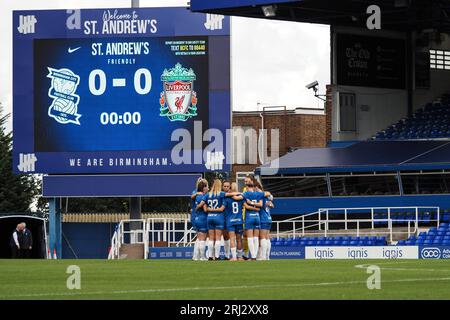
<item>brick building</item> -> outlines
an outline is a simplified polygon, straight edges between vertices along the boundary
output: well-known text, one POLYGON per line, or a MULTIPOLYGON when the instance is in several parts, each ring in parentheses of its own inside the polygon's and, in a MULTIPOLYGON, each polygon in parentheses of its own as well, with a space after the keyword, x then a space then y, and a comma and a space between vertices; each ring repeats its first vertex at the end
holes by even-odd
MULTIPOLYGON (((267 146, 265 148, 269 157, 271 152, 270 129, 279 129, 279 156, 283 156, 291 150, 297 148, 325 147, 327 142, 327 131, 326 118, 324 109, 320 109, 298 108, 294 110, 288 110, 284 107, 265 107, 263 111, 257 111, 243 112, 237 111, 233 112, 232 125, 234 130, 241 129, 245 132, 252 127, 259 135, 261 127, 268 130, 267 146)), ((257 166, 261 164, 258 157, 257 164, 248 164, 251 159, 247 158, 242 158, 239 162, 235 159, 232 169, 231 178, 235 181, 237 172, 252 172, 257 166)), ((248 150, 249 137, 236 137, 234 141, 234 148, 233 152, 236 158, 237 148, 236 144, 240 143, 242 147, 248 150)))

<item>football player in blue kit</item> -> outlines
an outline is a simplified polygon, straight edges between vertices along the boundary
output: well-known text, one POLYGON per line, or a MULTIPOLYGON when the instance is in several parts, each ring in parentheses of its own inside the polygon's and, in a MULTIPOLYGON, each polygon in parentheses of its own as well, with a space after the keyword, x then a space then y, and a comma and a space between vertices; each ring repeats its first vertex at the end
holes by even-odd
POLYGON ((211 189, 203 198, 199 206, 203 206, 204 210, 207 214, 208 237, 209 235, 208 246, 209 260, 219 260, 220 254, 221 240, 225 222, 223 213, 225 209, 224 198, 227 196, 233 196, 233 194, 226 193, 222 191, 222 182, 216 178, 211 189))
MULTIPOLYGON (((230 261, 243 260, 242 257, 243 252, 242 247, 242 236, 243 228, 242 213, 244 202, 245 202, 243 196, 237 193, 238 192, 236 183, 232 183, 230 187, 231 188, 230 192, 237 194, 231 198, 226 198, 225 201, 226 205, 225 214, 225 228, 228 232, 230 240, 231 257, 230 261), (237 253, 239 249, 239 257, 237 253)), ((225 184, 230 182, 224 182, 224 191, 225 189, 225 184)))
POLYGON ((255 180, 253 177, 250 179, 246 179, 246 185, 247 191, 242 194, 245 200, 244 205, 245 209, 245 231, 247 238, 247 242, 250 254, 251 259, 255 261, 259 248, 259 242, 260 220, 259 211, 261 210, 263 203, 262 199, 264 194, 255 190, 255 180))
POLYGON ((264 192, 262 185, 260 181, 256 180, 256 191, 263 194, 262 203, 262 208, 259 210, 261 226, 259 234, 260 244, 258 253, 257 260, 270 260, 270 250, 271 248, 270 235, 272 220, 270 213, 270 209, 274 207, 273 202, 273 196, 268 192, 264 192))
MULTIPOLYGON (((229 260, 230 256, 230 242, 231 244, 229 233, 227 228, 226 227, 227 217, 229 213, 229 205, 231 205, 231 198, 226 198, 224 199, 225 207, 226 207, 224 212, 225 220, 225 227, 223 231, 224 246, 225 260, 229 260)), ((227 193, 229 192, 231 187, 231 183, 228 181, 223 181, 222 185, 223 191, 223 192, 227 193)))
MULTIPOLYGON (((196 207, 195 200, 197 196, 199 183, 204 179, 200 177, 199 177, 196 183, 195 189, 193 191, 191 195, 191 202, 190 206, 191 210, 190 211, 190 220, 192 227, 194 231, 197 231, 195 223, 196 213, 196 207)), ((198 248, 199 242, 198 238, 197 238, 194 245, 193 256, 192 260, 199 260, 199 258, 196 254, 198 253, 198 248)))
POLYGON ((195 219, 193 224, 197 233, 197 240, 198 244, 194 252, 194 257, 198 258, 194 260, 200 260, 202 261, 207 260, 206 255, 206 239, 208 230, 207 223, 207 215, 202 204, 204 196, 208 193, 209 190, 207 181, 203 179, 198 185, 197 192, 195 199, 194 209, 195 211, 195 219))

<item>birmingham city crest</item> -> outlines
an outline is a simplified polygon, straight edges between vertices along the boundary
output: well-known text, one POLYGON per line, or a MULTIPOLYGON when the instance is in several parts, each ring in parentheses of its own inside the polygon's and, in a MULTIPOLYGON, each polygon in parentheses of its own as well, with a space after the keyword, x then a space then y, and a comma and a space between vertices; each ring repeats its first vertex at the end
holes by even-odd
POLYGON ((81 98, 75 93, 80 81, 80 77, 67 68, 60 69, 48 68, 49 73, 46 77, 51 78, 51 86, 48 92, 48 96, 54 100, 48 110, 48 115, 53 118, 59 123, 64 124, 72 123, 80 125, 79 119, 81 115, 77 113, 78 109, 78 104, 81 98))
POLYGON ((188 119, 197 115, 197 98, 196 93, 193 89, 196 76, 193 70, 185 68, 179 63, 177 63, 174 68, 164 70, 160 80, 163 82, 163 92, 160 93, 160 116, 166 117, 171 121, 187 121, 188 119))

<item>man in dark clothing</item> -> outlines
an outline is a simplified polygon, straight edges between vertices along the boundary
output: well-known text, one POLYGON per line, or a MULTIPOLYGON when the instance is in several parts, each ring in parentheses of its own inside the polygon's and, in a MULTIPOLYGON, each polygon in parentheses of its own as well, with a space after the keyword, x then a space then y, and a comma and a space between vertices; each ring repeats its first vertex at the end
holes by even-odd
POLYGON ((22 228, 21 224, 18 224, 11 237, 10 242, 10 246, 13 260, 21 257, 21 253, 20 250, 21 248, 20 243, 19 239, 20 241, 22 237, 22 232, 21 228, 22 228))
POLYGON ((31 251, 33 243, 32 235, 30 230, 26 228, 26 224, 23 222, 21 223, 22 227, 22 232, 21 241, 19 241, 22 253, 22 258, 30 259, 31 255, 31 251))

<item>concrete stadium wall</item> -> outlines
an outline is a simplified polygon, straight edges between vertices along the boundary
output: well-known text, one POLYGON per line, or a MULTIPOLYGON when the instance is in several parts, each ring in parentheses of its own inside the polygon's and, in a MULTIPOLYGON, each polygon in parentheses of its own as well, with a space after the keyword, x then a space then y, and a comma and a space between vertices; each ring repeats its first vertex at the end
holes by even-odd
POLYGON ((334 141, 357 140, 364 140, 369 138, 375 133, 391 124, 401 118, 407 115, 407 91, 405 90, 350 86, 337 86, 336 34, 352 34, 376 37, 380 37, 405 40, 405 35, 401 33, 381 30, 373 31, 344 27, 334 27, 331 32, 332 44, 331 50, 332 54, 332 100, 331 121, 331 139, 334 141), (339 104, 338 92, 355 94, 356 100, 356 119, 357 127, 355 132, 338 132, 339 104))
MULTIPOLYGON (((450 70, 440 70, 430 69, 430 89, 416 89, 414 95, 414 111, 424 106, 425 104, 430 102, 445 93, 450 93, 450 70)), ((430 44, 430 49, 438 49, 450 51, 450 35, 443 35, 443 40, 440 44, 434 43, 430 44)))
MULTIPOLYGON (((331 51, 332 55, 331 68, 332 72, 331 79, 332 84, 328 90, 332 103, 327 106, 327 116, 332 118, 329 121, 331 128, 331 140, 335 141, 356 140, 364 140, 372 137, 375 133, 384 129, 390 125, 395 123, 400 119, 407 116, 408 111, 407 106, 407 91, 405 90, 350 86, 345 86, 337 85, 337 76, 336 35, 340 33, 389 38, 403 40, 406 38, 404 33, 381 30, 373 31, 343 27, 336 27, 331 29, 331 51), (338 132, 339 106, 338 92, 355 94, 356 100, 356 119, 357 127, 355 132, 338 132)), ((450 71, 438 70, 430 70, 430 89, 415 89, 413 96, 413 109, 414 111, 422 107, 427 103, 431 102, 445 93, 450 92, 450 71)), ((450 50, 450 38, 447 34, 440 44, 430 44, 430 48, 437 49, 450 50)), ((415 65, 414 56, 413 58, 413 65, 415 65)), ((422 48, 422 50, 428 50, 428 48, 422 48)), ((415 34, 412 41, 415 41, 415 34)))

